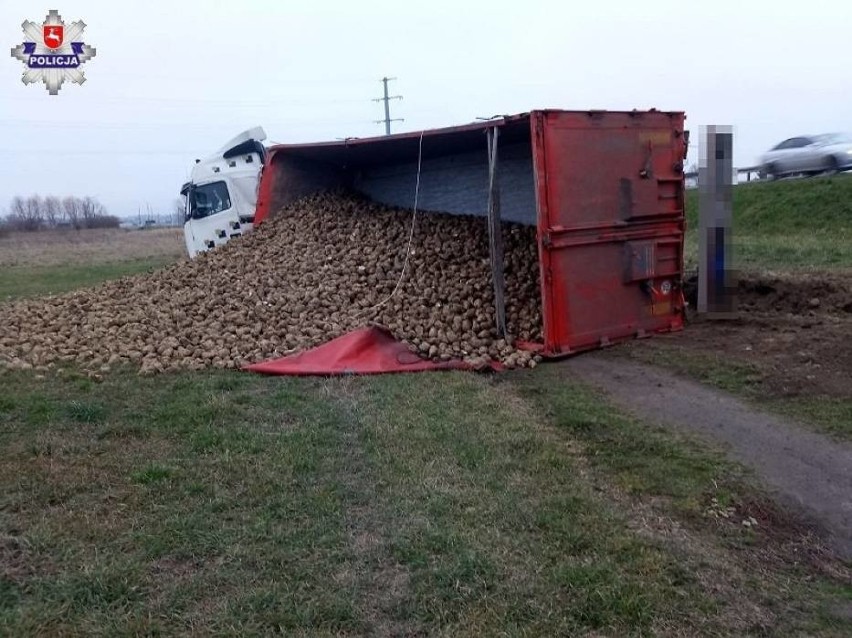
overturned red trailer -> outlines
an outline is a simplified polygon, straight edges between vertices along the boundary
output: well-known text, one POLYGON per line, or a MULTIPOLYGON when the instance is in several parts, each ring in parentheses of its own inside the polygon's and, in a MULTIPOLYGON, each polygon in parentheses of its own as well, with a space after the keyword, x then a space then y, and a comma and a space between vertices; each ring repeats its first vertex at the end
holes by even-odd
MULTIPOLYGON (((371 138, 308 144, 285 144, 271 147, 262 175, 255 222, 259 223, 275 211, 306 194, 343 187, 354 189, 382 203, 410 208, 419 172, 419 209, 488 217, 490 222, 503 220, 535 226, 537 230, 544 342, 533 346, 547 356, 558 356, 656 332, 682 329, 683 322, 684 163, 688 142, 683 112, 539 110, 460 126, 371 138)), ((499 241, 491 244, 495 281, 501 271, 499 241)))

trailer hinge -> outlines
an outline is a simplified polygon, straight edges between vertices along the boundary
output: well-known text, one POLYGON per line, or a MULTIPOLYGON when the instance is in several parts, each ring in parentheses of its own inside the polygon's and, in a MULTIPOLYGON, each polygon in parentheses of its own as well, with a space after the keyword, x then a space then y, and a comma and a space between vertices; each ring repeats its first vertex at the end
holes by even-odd
POLYGON ((552 237, 550 233, 544 233, 542 237, 542 244, 545 248, 549 249, 553 246, 552 237))
POLYGON ((649 179, 653 178, 653 165, 652 161, 653 153, 653 143, 649 140, 647 144, 645 162, 643 168, 639 172, 639 177, 643 179, 649 179))

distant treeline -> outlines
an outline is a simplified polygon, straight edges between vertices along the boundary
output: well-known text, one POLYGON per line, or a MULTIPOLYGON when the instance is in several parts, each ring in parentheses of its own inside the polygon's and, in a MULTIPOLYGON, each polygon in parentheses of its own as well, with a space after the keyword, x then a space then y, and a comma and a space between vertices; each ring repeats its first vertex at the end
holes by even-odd
POLYGON ((0 229, 23 231, 35 231, 51 228, 71 228, 75 229, 92 228, 114 228, 119 226, 120 219, 109 214, 106 208, 95 198, 89 196, 81 197, 69 196, 65 197, 32 195, 26 198, 17 196, 11 200, 6 216, 0 219, 0 229))

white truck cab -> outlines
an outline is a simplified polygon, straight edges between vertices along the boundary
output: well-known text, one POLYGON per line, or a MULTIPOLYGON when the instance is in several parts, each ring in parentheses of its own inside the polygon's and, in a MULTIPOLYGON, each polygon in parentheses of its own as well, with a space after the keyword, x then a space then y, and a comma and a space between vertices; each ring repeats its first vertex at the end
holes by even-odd
POLYGON ((182 186, 181 193, 185 199, 185 214, 184 233, 187 250, 191 259, 201 252, 207 251, 247 232, 253 227, 260 175, 267 154, 262 143, 267 137, 262 127, 254 127, 233 138, 212 155, 195 163, 191 175, 191 181, 182 186))

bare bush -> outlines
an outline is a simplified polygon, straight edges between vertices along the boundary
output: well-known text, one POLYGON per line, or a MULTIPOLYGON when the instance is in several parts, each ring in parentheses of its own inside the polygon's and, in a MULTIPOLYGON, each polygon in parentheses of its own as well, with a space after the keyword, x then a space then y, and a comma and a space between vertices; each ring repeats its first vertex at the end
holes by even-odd
POLYGON ((33 231, 39 229, 43 223, 41 211, 41 198, 35 195, 28 198, 17 196, 10 201, 9 212, 6 218, 6 223, 11 230, 33 231))
POLYGON ((62 205, 66 220, 73 228, 78 229, 80 228, 80 222, 79 199, 69 196, 62 199, 62 205))
POLYGON ((43 211, 45 223, 50 227, 56 227, 62 220, 62 208, 60 199, 56 196, 50 196, 44 197, 43 204, 43 211))
POLYGON ((9 207, 9 212, 4 221, 6 226, 12 230, 18 230, 23 228, 25 219, 25 202, 23 198, 18 195, 11 200, 9 207))
POLYGON ((103 228, 118 228, 120 225, 120 218, 106 214, 98 214, 86 220, 85 227, 90 229, 103 228))
POLYGON ((105 207, 95 198, 88 196, 82 198, 70 196, 61 199, 56 196, 42 197, 38 195, 32 195, 26 198, 16 196, 11 201, 5 223, 9 230, 34 231, 44 228, 54 228, 66 223, 75 229, 88 228, 113 228, 119 226, 120 221, 117 217, 110 215, 105 207))

